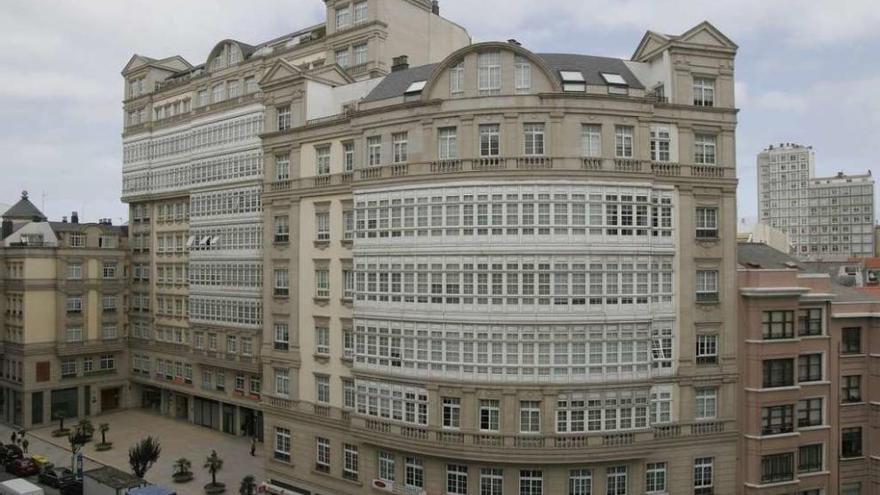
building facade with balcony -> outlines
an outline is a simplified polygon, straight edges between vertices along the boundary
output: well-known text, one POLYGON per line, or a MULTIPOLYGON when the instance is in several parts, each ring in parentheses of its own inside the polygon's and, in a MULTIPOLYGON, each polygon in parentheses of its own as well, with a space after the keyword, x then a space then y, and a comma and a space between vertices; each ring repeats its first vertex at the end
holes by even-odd
POLYGON ((435 5, 417 0, 373 0, 365 1, 326 1, 327 21, 254 46, 231 39, 218 42, 203 64, 194 66, 178 55, 157 60, 135 54, 122 71, 125 83, 123 150, 123 200, 131 206, 131 329, 133 404, 229 433, 262 437, 261 397, 264 389, 260 356, 263 347, 264 231, 262 199, 265 161, 260 136, 265 130, 286 129, 342 111, 342 106, 370 91, 391 68, 391 54, 405 50, 422 63, 432 62, 470 41, 465 30, 439 16, 435 5), (282 107, 266 99, 261 89, 265 78, 298 78, 317 98, 282 107))
POLYGON ((873 231, 875 227, 874 198, 874 180, 869 169, 866 174, 846 175, 841 172, 831 177, 815 177, 815 155, 812 147, 791 143, 783 143, 778 146, 771 145, 758 154, 758 220, 788 234, 796 257, 806 260, 845 260, 849 257, 873 257, 875 241, 873 231))
POLYGON ((4 213, 0 243, 0 334, 3 340, 0 372, 0 419, 23 428, 42 427, 61 417, 68 419, 87 416, 128 406, 128 355, 126 346, 128 285, 128 236, 126 227, 113 226, 108 219, 97 223, 79 223, 76 213, 62 222, 51 222, 30 202, 25 191, 20 201, 4 213))
POLYGON ((812 267, 764 244, 743 243, 738 246, 738 272, 742 398, 739 404, 740 426, 740 473, 742 494, 796 494, 811 495, 838 493, 848 495, 875 493, 878 487, 875 425, 872 416, 876 414, 875 388, 871 382, 877 363, 873 334, 880 326, 880 299, 877 295, 840 285, 827 273, 812 271, 812 267))
POLYGON ((647 32, 630 61, 585 55, 535 53, 512 41, 473 44, 451 52, 436 63, 410 66, 403 60, 373 87, 352 86, 362 97, 339 114, 282 128, 279 115, 324 98, 303 74, 279 60, 259 82, 267 111, 262 140, 265 163, 263 194, 263 352, 265 451, 272 484, 313 493, 538 494, 737 493, 737 370, 735 105, 733 93, 735 45, 709 23, 703 23, 676 37, 647 32))

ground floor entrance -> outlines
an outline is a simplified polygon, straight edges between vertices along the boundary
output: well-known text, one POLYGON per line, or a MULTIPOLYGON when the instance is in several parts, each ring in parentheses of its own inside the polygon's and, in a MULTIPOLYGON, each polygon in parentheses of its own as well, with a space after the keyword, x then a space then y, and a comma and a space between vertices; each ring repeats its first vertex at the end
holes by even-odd
POLYGON ((101 411, 104 412, 117 409, 120 407, 121 397, 121 387, 114 387, 112 388, 107 388, 101 389, 100 395, 101 411))

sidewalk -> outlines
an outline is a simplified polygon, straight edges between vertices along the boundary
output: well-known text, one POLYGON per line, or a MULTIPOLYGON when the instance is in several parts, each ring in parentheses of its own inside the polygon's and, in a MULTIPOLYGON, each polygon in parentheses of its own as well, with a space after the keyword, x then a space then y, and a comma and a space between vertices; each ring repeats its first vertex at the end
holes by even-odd
MULTIPOLYGON (((27 431, 26 436, 29 442, 28 454, 39 454, 48 457, 53 464, 59 467, 72 467, 72 456, 69 448, 64 447, 69 444, 66 437, 52 438, 48 439, 35 435, 31 431, 27 431)), ((9 425, 0 423, 0 440, 4 443, 10 443, 11 432, 19 430, 9 425)), ((88 470, 104 466, 85 454, 84 458, 83 469, 88 470)), ((51 429, 55 429, 58 425, 54 425, 51 429)))

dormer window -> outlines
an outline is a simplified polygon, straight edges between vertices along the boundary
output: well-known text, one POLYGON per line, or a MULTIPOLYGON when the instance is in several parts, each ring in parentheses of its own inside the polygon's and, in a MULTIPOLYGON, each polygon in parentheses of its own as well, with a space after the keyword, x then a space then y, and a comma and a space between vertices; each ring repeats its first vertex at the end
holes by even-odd
POLYGON ((458 61, 450 70, 450 94, 461 94, 464 90, 464 65, 463 61, 458 61))
POLYGON ((616 73, 599 73, 608 86, 608 94, 620 94, 624 95, 628 94, 628 85, 621 75, 616 73))
POLYGON ((568 92, 584 92, 586 89, 586 83, 582 73, 579 71, 566 71, 564 70, 559 72, 563 83, 563 91, 568 92))
POLYGON ((406 90, 404 94, 409 95, 421 93, 426 85, 427 81, 422 80, 420 81, 416 81, 410 84, 406 90))

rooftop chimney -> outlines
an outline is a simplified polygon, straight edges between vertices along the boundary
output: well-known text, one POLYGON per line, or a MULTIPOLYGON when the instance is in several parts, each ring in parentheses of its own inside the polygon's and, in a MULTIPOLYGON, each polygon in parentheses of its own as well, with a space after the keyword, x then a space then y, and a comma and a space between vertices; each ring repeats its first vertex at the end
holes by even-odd
POLYGON ((433 0, 432 3, 432 13, 436 15, 439 15, 439 1, 437 0, 433 0))
POLYGON ((408 69, 409 68, 408 59, 408 55, 399 55, 401 56, 394 57, 392 63, 391 71, 395 72, 408 69))
POLYGON ((519 42, 515 39, 509 39, 506 41, 510 44, 517 46, 521 46, 521 43, 519 42))
POLYGON ((63 216, 62 219, 62 223, 66 223, 68 222, 67 217, 68 216, 63 216))
POLYGON ((78 224, 78 219, 79 221, 78 214, 76 211, 73 211, 71 215, 71 217, 70 222, 73 224, 78 224))

